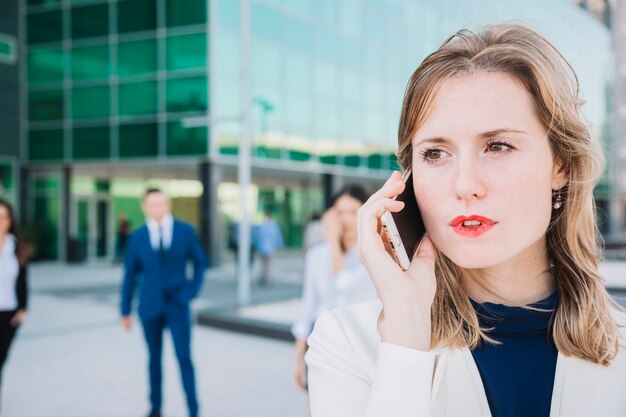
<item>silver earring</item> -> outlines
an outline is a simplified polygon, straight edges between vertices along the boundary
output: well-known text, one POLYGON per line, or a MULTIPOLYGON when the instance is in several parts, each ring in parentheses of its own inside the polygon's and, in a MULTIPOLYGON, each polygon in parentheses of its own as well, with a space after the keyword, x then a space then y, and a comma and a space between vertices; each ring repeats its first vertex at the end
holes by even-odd
POLYGON ((561 208, 563 204, 562 197, 562 195, 559 190, 558 190, 553 193, 554 204, 553 202, 553 209, 557 210, 561 208))

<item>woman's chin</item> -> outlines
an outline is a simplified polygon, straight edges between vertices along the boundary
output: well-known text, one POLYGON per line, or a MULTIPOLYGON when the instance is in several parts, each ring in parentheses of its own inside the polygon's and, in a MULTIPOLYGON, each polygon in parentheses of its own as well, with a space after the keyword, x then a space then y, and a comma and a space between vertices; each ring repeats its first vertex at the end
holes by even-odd
POLYGON ((484 269, 496 266, 505 261, 501 257, 496 255, 493 251, 476 250, 452 251, 441 250, 441 252, 457 266, 464 269, 484 269))

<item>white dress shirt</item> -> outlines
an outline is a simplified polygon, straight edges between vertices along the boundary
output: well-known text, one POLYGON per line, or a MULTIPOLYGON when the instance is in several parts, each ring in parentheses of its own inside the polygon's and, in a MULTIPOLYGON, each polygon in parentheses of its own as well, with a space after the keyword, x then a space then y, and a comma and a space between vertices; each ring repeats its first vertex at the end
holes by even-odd
POLYGON ((16 238, 12 234, 8 234, 0 250, 0 311, 13 311, 18 307, 18 303, 16 291, 16 283, 19 272, 19 263, 15 253, 16 245, 16 238))
POLYGON ((172 240, 174 219, 171 213, 167 213, 163 218, 160 223, 157 222, 153 219, 148 219, 146 223, 149 231, 151 246, 155 251, 159 251, 161 235, 162 233, 163 249, 166 250, 170 248, 172 240))
POLYGON ((366 270, 358 258, 356 247, 355 247, 343 255, 344 269, 336 275, 333 275, 330 248, 326 242, 312 246, 305 255, 305 265, 303 289, 303 307, 299 318, 292 326, 292 333, 296 338, 305 339, 310 335, 316 319, 323 311, 332 308, 378 298, 377 293, 366 270))

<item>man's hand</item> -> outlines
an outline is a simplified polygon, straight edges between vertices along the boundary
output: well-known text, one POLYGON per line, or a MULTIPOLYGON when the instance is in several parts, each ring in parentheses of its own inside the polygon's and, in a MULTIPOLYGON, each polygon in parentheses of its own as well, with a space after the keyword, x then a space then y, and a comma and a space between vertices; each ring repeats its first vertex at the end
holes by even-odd
POLYGON ((122 326, 126 331, 130 331, 132 327, 132 320, 130 316, 123 316, 121 319, 122 326))
POLYGON ((26 317, 26 311, 25 309, 21 309, 16 312, 16 314, 12 317, 11 322, 12 326, 16 327, 22 324, 26 317))

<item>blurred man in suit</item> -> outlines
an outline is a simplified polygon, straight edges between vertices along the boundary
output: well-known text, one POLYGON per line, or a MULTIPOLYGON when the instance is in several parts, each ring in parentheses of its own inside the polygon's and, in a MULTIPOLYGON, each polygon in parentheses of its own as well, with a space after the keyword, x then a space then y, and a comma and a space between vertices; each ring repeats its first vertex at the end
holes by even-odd
POLYGON ((169 198, 160 189, 149 189, 144 195, 142 209, 146 217, 146 224, 132 233, 127 244, 125 262, 125 272, 122 285, 121 304, 122 326, 129 331, 133 325, 130 316, 137 276, 141 276, 142 280, 139 293, 138 314, 141 321, 148 349, 151 411, 148 417, 159 417, 162 403, 162 367, 161 360, 163 332, 166 327, 170 330, 180 368, 183 386, 186 396, 190 417, 198 417, 198 409, 194 372, 190 350, 191 332, 190 301, 200 292, 207 263, 203 249, 192 227, 174 218, 170 212, 169 198), (192 279, 187 278, 186 269, 189 259, 193 262, 194 271, 192 279))

